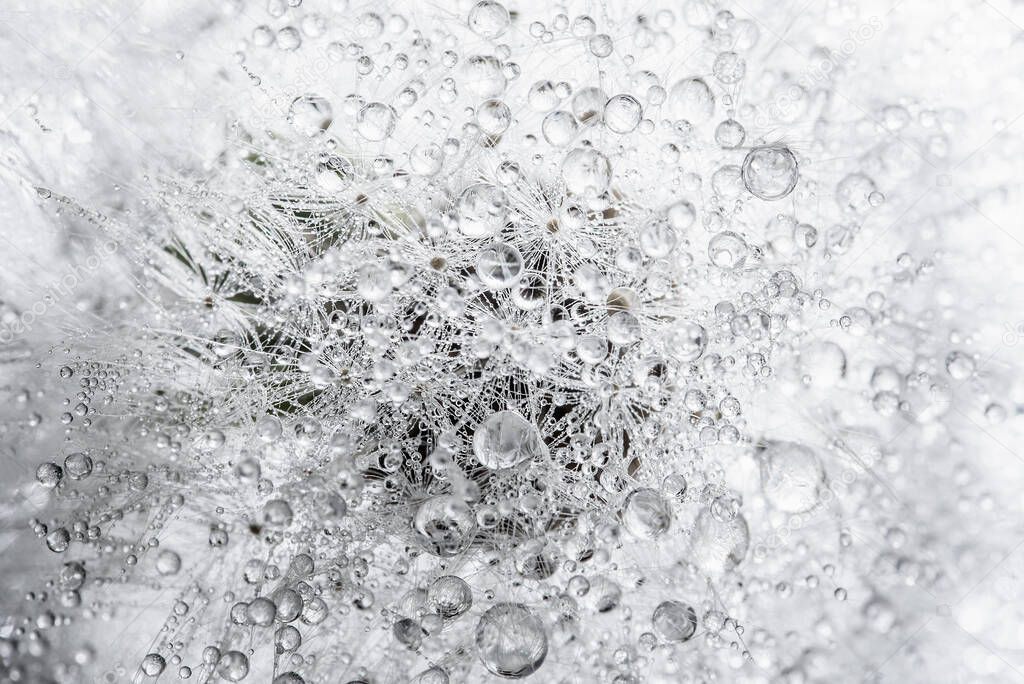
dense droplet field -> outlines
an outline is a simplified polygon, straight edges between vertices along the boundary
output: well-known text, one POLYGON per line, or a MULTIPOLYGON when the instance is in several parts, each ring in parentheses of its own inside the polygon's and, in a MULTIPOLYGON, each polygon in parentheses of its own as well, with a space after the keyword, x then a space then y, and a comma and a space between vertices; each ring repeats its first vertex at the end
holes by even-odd
POLYGON ((0 683, 197 681, 290 684, 450 684, 518 680, 559 683, 987 682, 1024 680, 1024 273, 1021 223, 1024 96, 1024 3, 1008 0, 653 1, 601 0, 230 0, 167 2, 12 0, 0 13, 0 566, 0 683))

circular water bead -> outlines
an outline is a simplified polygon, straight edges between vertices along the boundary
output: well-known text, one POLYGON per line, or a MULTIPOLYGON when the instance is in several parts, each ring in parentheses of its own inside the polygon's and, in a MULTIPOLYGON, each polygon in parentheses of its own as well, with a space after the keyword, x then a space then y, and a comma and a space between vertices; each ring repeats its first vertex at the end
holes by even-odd
POLYGON ((432 176, 437 174, 441 169, 444 163, 445 157, 444 153, 440 146, 435 143, 421 143, 416 145, 410 150, 409 157, 409 166, 413 173, 423 176, 432 176))
POLYGON ((584 363, 591 364, 597 364, 606 358, 608 354, 608 343, 607 338, 590 335, 585 335, 579 337, 576 343, 576 351, 578 356, 584 363))
POLYGON ((268 47, 273 44, 276 36, 274 31, 268 26, 264 25, 260 25, 253 30, 251 39, 253 44, 258 47, 268 47))
POLYGON ((333 121, 333 110, 329 101, 321 96, 313 94, 306 94, 295 98, 289 107, 288 115, 291 122, 299 131, 308 136, 312 136, 327 129, 333 121))
POLYGON ((36 472, 36 479, 39 484, 44 487, 50 489, 57 487, 63 479, 63 471, 60 466, 55 463, 47 462, 37 467, 36 472))
POLYGON ((176 552, 168 550, 164 550, 159 553, 156 562, 156 568, 159 574, 165 576, 175 575, 180 571, 182 563, 180 556, 176 552))
POLYGON ((642 107, 639 101, 630 94, 620 94, 614 96, 607 101, 604 107, 603 118, 605 126, 614 133, 623 134, 629 133, 636 129, 642 117, 642 107))
POLYGON ((273 623, 277 613, 276 605, 270 599, 263 597, 259 597, 252 600, 246 608, 246 615, 247 621, 251 624, 259 626, 268 626, 273 623))
POLYGON ((697 626, 697 614, 693 607, 683 602, 674 600, 669 600, 661 603, 655 608, 652 614, 652 624, 657 634, 664 640, 668 642, 684 642, 692 638, 696 632, 697 626))
POLYGON ((272 499, 265 503, 262 510, 262 517, 264 524, 270 527, 277 528, 287 527, 291 524, 293 517, 293 512, 289 503, 282 499, 272 499))
POLYGON ((641 325, 636 316, 628 311, 617 311, 608 318, 606 329, 606 333, 608 341, 615 345, 624 346, 629 345, 640 339, 642 332, 641 325))
POLYGON ((641 249, 646 256, 657 259, 668 256, 675 247, 677 238, 674 230, 667 222, 655 220, 644 225, 639 234, 639 242, 641 249))
POLYGON ((599 58, 606 58, 614 51, 614 41, 608 34, 597 34, 590 37, 588 41, 588 46, 590 53, 599 58))
POLYGON ((459 200, 459 229, 464 235, 475 238, 491 236, 503 227, 507 209, 505 193, 498 187, 487 183, 478 183, 465 188, 459 200))
POLYGON ((585 87, 576 92, 571 103, 573 114, 579 122, 585 125, 592 125, 600 123, 608 98, 604 91, 595 87, 585 87))
POLYGON ((594 35, 596 31, 596 23, 594 19, 588 15, 579 15, 572 21, 571 32, 575 37, 582 38, 594 35))
POLYGON ((722 83, 728 85, 736 84, 744 77, 746 70, 746 64, 744 59, 734 52, 722 52, 716 59, 713 66, 713 72, 716 78, 722 83))
POLYGON ((956 380, 964 380, 970 377, 974 373, 975 367, 975 361, 967 354, 960 351, 954 351, 948 355, 945 361, 945 366, 950 376, 956 380))
POLYGON ((561 99, 554 84, 549 80, 541 80, 534 83, 529 90, 527 97, 527 101, 530 107, 535 111, 541 113, 550 111, 557 107, 561 99))
POLYGON ((521 170, 518 164, 512 161, 502 161, 497 168, 495 176, 497 181, 501 184, 507 186, 513 185, 521 179, 521 170))
POLYGON ((840 383, 846 374, 847 362, 845 353, 841 347, 831 342, 823 342, 810 345, 800 352, 799 365, 801 374, 807 377, 812 386, 823 388, 833 387, 840 383))
POLYGON ((362 137, 369 141, 382 141, 389 137, 394 131, 396 115, 394 109, 388 105, 380 102, 372 102, 364 106, 360 111, 357 118, 357 130, 362 137))
POLYGON ((506 90, 507 80, 502 68, 501 62, 493 56, 475 55, 466 60, 462 68, 460 83, 472 94, 481 99, 496 98, 506 90))
POLYGON ((617 582, 606 576, 600 575, 592 578, 586 597, 588 606, 599 613, 605 613, 614 610, 620 605, 622 598, 622 588, 617 582))
POLYGON ((93 460, 87 455, 80 452, 75 452, 66 457, 64 463, 64 469, 67 475, 73 480, 81 480, 86 478, 92 473, 93 467, 93 460))
POLYGON ((626 497, 622 511, 623 524, 629 532, 640 538, 653 539, 667 532, 671 524, 672 516, 670 507, 663 497, 655 490, 650 488, 637 488, 626 497))
POLYGON ((353 166, 349 160, 337 155, 324 154, 320 156, 315 169, 316 182, 321 189, 327 192, 341 192, 351 184, 354 174, 353 166))
POLYGON ((749 253, 749 246, 741 236, 731 231, 722 231, 714 236, 709 242, 708 253, 711 263, 720 268, 732 270, 743 266, 749 253))
POLYGON ((732 569, 742 562, 746 555, 750 539, 748 526, 744 517, 738 513, 730 519, 723 520, 713 515, 710 509, 704 508, 698 516, 691 533, 690 544, 690 555, 693 562, 707 574, 720 574, 732 569))
POLYGON ((296 628, 290 625, 286 625, 279 628, 275 634, 275 645, 284 652, 293 651, 301 645, 302 641, 301 632, 296 628))
POLYGON ((696 210, 693 204, 685 200, 680 200, 670 205, 666 210, 666 216, 671 227, 679 231, 685 230, 693 224, 696 218, 696 210))
POLYGON ((770 441, 759 451, 761 482, 765 497, 772 506, 781 511, 792 514, 801 513, 811 510, 817 505, 825 478, 823 466, 814 451, 804 445, 785 441, 770 441))
POLYGON ((474 5, 471 9, 468 16, 468 24, 470 29, 479 36, 486 39, 494 39, 506 32, 511 22, 510 13, 501 3, 490 0, 483 0, 474 5))
POLYGON ((526 311, 533 311, 544 305, 547 300, 548 292, 548 284, 546 278, 540 273, 526 273, 518 280, 512 290, 511 295, 512 302, 520 309, 526 311))
POLYGON ((735 165, 730 164, 722 167, 716 170, 712 177, 712 188, 719 199, 735 199, 741 195, 744 185, 741 168, 735 165))
POLYGON ((835 198, 838 206, 843 211, 855 214, 862 214, 867 212, 872 208, 871 195, 877 191, 877 187, 871 178, 861 173, 851 173, 839 182, 836 188, 835 198))
POLYGON ((486 611, 480 618, 476 628, 475 641, 479 658, 487 670, 493 674, 507 678, 523 678, 537 671, 545 660, 548 649, 548 639, 542 622, 527 606, 517 603, 499 603, 486 611))
POLYGON ((70 546, 71 540, 71 536, 66 528, 61 527, 52 531, 46 535, 45 540, 48 549, 55 553, 64 553, 70 546))
POLYGON ((492 470, 499 470, 512 468, 524 462, 542 460, 548 456, 548 447, 544 442, 537 427, 514 410, 503 410, 490 415, 477 426, 473 438, 473 451, 478 463, 492 470))
POLYGON ((418 541, 430 552, 440 557, 452 557, 462 552, 472 541, 475 529, 475 519, 468 507, 462 501, 450 496, 437 496, 424 501, 417 509, 412 525, 419 536, 418 541))
POLYGON ((299 30, 292 26, 288 26, 278 30, 276 38, 277 45, 281 50, 293 51, 299 48, 302 43, 302 38, 299 30))
POLYGON ((707 332, 703 326, 692 322, 685 322, 671 334, 670 352, 679 360, 685 362, 691 362, 701 357, 706 349, 708 341, 707 332))
POLYGON ((303 604, 301 595, 295 590, 286 587, 282 587, 274 591, 271 597, 275 604, 275 610, 276 618, 281 622, 286 623, 291 622, 298 618, 302 612, 303 604))
POLYGON ((728 119, 723 121, 716 127, 715 136, 716 143, 724 149, 735 149, 740 147, 744 142, 746 133, 744 127, 737 121, 733 119, 728 119))
POLYGON ((554 147, 564 147, 571 143, 576 137, 579 127, 577 120, 570 112, 563 110, 556 110, 547 114, 542 122, 542 133, 545 140, 554 147))
POLYGON ((494 242, 479 251, 476 261, 476 272, 481 281, 488 289, 495 290, 507 288, 519 281, 523 271, 523 260, 518 248, 503 242, 494 242))
POLYGON ((293 576, 300 578, 305 578, 312 575, 316 566, 314 559, 309 554, 301 553, 292 557, 288 565, 288 573, 293 576))
POLYGON ((260 439, 268 444, 280 439, 285 430, 281 423, 281 419, 271 416, 264 416, 256 422, 256 434, 260 439))
POLYGON ((249 674, 249 659, 245 654, 239 651, 228 651, 221 656, 217 663, 217 671, 220 676, 227 681, 236 682, 243 680, 249 674))
POLYGON ((166 666, 166 662, 162 655, 155 653, 149 653, 144 657, 140 666, 142 673, 149 677, 156 677, 163 673, 166 666))
POLYGON ((439 577, 432 582, 427 590, 427 604, 439 615, 448 619, 459 617, 465 613, 471 608, 473 601, 472 591, 467 583, 458 576, 447 575, 439 577))
POLYGON ((611 164, 605 155, 591 148, 575 148, 566 155, 561 167, 561 172, 568 191, 575 195, 595 197, 602 194, 607 190, 611 180, 612 170, 611 164))
POLYGON ((758 198, 768 201, 780 200, 792 193, 799 179, 799 172, 796 158, 788 147, 777 145, 756 147, 747 153, 742 165, 742 177, 746 189, 758 198))
POLYGON ((476 116, 478 125, 483 132, 493 136, 501 135, 509 128, 512 118, 511 111, 507 104, 500 100, 493 99, 483 102, 478 108, 476 116))
POLYGON ((709 119, 714 112, 715 104, 715 98, 707 84, 701 78, 690 78, 680 80, 669 90, 665 106, 668 117, 674 120, 684 120, 694 124, 699 124, 709 119))

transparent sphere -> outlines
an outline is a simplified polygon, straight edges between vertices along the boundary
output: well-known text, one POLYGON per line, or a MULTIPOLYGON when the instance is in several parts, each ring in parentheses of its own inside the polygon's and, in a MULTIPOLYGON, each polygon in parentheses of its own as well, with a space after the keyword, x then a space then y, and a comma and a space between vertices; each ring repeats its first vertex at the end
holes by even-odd
POLYGON ((695 635, 697 627, 697 616, 693 607, 680 601, 670 600, 661 603, 655 608, 652 614, 652 622, 655 632, 664 640, 668 642, 685 642, 695 635))
POLYGON ((221 656, 217 664, 217 673, 225 680, 231 682, 236 682, 244 680, 249 672, 249 659, 245 654, 239 651, 228 651, 221 656))
POLYGON ((544 139, 554 147, 565 147, 575 139, 579 129, 578 121, 570 112, 563 110, 556 110, 547 114, 543 120, 541 128, 544 139))
POLYGON ((702 356, 707 346, 708 341, 707 332, 703 326, 692 322, 685 322, 674 332, 671 339, 670 350, 673 355, 681 361, 688 362, 694 361, 702 356))
POLYGON ((461 500, 448 496, 439 496, 428 499, 419 505, 414 516, 413 527, 418 535, 418 541, 431 553, 440 557, 450 557, 459 554, 471 543, 475 529, 475 519, 468 507, 461 500))
POLYGON ((413 173, 423 176, 432 176, 438 173, 443 167, 445 156, 440 146, 435 143, 421 143, 416 145, 410 150, 409 157, 409 165, 413 173))
POLYGON ((562 176, 568 191, 574 195, 591 196, 598 196, 605 192, 609 186, 612 174, 612 167, 607 157, 600 152, 591 148, 576 148, 567 154, 562 164, 562 176))
POLYGON ((741 146, 745 139, 746 132, 744 128, 740 123, 733 119, 728 119, 723 121, 716 127, 715 134, 715 139, 717 144, 724 149, 735 149, 741 146))
POLYGON ((449 619, 461 616, 469 610, 473 602, 473 596, 470 587, 462 578, 451 575, 445 575, 434 580, 427 589, 427 603, 437 614, 449 619))
POLYGON ((707 84, 702 79, 696 78, 682 79, 672 86, 668 93, 665 105, 666 114, 673 120, 683 120, 695 124, 703 123, 711 117, 715 108, 715 98, 707 84))
POLYGON ((593 87, 579 89, 573 97, 571 105, 573 114, 582 125, 591 125, 599 123, 602 118, 605 106, 608 100, 607 95, 601 89, 593 87))
POLYGON ((539 460, 547 457, 548 449, 535 425, 514 410, 504 410, 491 414, 478 425, 474 433, 473 442, 473 452, 478 462, 491 470, 500 470, 514 467, 524 462, 539 460))
POLYGON ((382 141, 389 137, 394 130, 396 118, 395 110, 382 102, 373 102, 364 106, 358 114, 356 128, 359 134, 367 141, 382 141))
POLYGON ((650 539, 658 537, 667 532, 671 524, 672 516, 670 507, 663 497, 654 489, 646 488, 638 488, 630 493, 623 504, 622 513, 623 524, 629 532, 638 537, 650 539))
POLYGON ((714 236, 709 242, 708 251, 710 262, 717 267, 729 270, 743 267, 749 252, 749 247, 742 237, 731 231, 723 231, 714 236))
POLYGON ((460 85, 464 86, 468 92, 482 99, 496 98, 506 90, 507 80, 502 68, 501 62, 493 56, 475 55, 466 60, 461 72, 460 85))
POLYGON ((716 78, 722 83, 728 85, 732 85, 737 83, 744 78, 746 70, 746 61, 736 53, 731 51, 720 53, 716 59, 713 66, 713 72, 716 78))
POLYGON ((493 136, 499 135, 503 133, 509 128, 512 118, 511 111, 508 105, 500 100, 492 99, 483 102, 478 108, 477 113, 477 122, 483 132, 493 136))
POLYGON ((796 158, 788 148, 783 146, 764 146, 752 149, 746 156, 742 165, 742 176, 744 185, 749 192, 759 198, 768 201, 780 200, 792 193, 799 179, 799 172, 796 158))
POLYGON ((603 118, 606 127, 613 132, 626 135, 636 129, 642 117, 642 108, 639 101, 631 95, 621 94, 612 97, 605 103, 603 118))
POLYGON ((507 210, 505 194, 499 187, 485 183, 477 183, 466 188, 460 196, 458 207, 459 211, 459 230, 468 237, 487 237, 493 234, 503 227, 507 210))
POLYGON ((149 653, 144 657, 140 667, 142 673, 150 677, 156 677, 163 673, 166 666, 166 661, 161 655, 154 653, 149 653))
POLYGON ((542 666, 548 652, 548 639, 543 623, 527 606, 517 603, 500 603, 487 610, 480 618, 474 635, 479 659, 490 673, 507 678, 523 678, 535 672, 542 666))
POLYGON ((476 272, 482 283, 491 290, 497 290, 507 288, 517 283, 522 275, 523 271, 523 260, 519 250, 515 247, 506 243, 494 242, 479 251, 476 261, 476 272))
POLYGON ((312 136, 328 128, 333 121, 333 110, 329 100, 314 94, 307 94, 296 98, 290 105, 288 113, 290 121, 300 131, 306 135, 312 136))
POLYGON ((845 212, 852 214, 862 214, 867 212, 873 207, 871 199, 872 195, 877 192, 877 186, 871 178, 861 173, 852 173, 843 178, 837 185, 835 195, 837 205, 845 212))
POLYGON ((500 3, 493 0, 483 0, 474 5, 468 14, 468 25, 472 31, 483 38, 494 39, 505 33, 511 23, 509 11, 500 3))

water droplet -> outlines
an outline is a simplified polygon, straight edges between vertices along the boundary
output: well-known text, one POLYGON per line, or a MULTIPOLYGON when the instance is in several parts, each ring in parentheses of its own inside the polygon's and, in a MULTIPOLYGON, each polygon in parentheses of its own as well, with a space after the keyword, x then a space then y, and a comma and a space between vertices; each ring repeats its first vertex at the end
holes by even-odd
POLYGON ((490 673, 507 678, 523 678, 537 671, 545 660, 548 649, 547 634, 539 618, 525 605, 517 603, 499 603, 488 610, 481 616, 476 628, 475 641, 479 658, 490 673))
POLYGON ((504 410, 492 414, 479 424, 474 432, 473 443, 473 452, 478 462, 492 470, 498 470, 512 468, 524 462, 543 460, 548 457, 548 449, 535 425, 527 420, 516 411, 504 410))

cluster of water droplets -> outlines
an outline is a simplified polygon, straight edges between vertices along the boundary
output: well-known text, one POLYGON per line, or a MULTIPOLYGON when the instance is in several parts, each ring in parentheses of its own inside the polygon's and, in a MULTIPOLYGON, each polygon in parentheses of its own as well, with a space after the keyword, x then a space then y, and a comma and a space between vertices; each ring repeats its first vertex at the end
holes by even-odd
MULTIPOLYGON (((9 681, 240 681, 438 684, 536 676, 538 681, 824 681, 858 666, 837 642, 892 643, 913 632, 908 585, 939 593, 957 558, 935 544, 934 532, 956 514, 951 507, 910 508, 903 500, 904 477, 931 478, 921 458, 957 441, 948 416, 977 412, 996 425, 1018 410, 982 371, 978 344, 931 308, 935 254, 861 253, 891 220, 933 224, 938 214, 906 192, 939 157, 949 131, 928 104, 904 99, 853 116, 833 90, 842 70, 803 83, 778 56, 780 39, 758 21, 702 0, 637 11, 617 2, 591 14, 536 2, 531 10, 486 0, 447 9, 272 0, 225 14, 239 48, 232 69, 253 102, 230 116, 216 162, 157 182, 122 206, 85 208, 57 188, 39 191, 41 203, 119 244, 118 264, 138 286, 117 312, 55 346, 43 364, 49 389, 18 396, 29 407, 60 396, 60 414, 16 423, 33 436, 34 477, 25 485, 35 571, 17 582, 25 600, 6 607, 0 658, 9 681), (145 626, 144 651, 107 645, 102 633, 145 626), (932 147, 928 160, 903 149, 907 140, 932 147)), ((965 484, 974 480, 969 462, 947 456, 942 467, 965 484)), ((820 61, 829 49, 802 34, 805 47, 820 61)))

